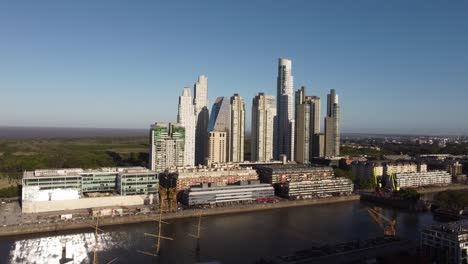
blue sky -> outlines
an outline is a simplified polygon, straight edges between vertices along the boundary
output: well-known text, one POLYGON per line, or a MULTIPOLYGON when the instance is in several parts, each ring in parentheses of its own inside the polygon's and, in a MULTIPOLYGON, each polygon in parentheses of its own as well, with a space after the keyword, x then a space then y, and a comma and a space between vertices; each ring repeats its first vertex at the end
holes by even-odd
POLYGON ((250 127, 250 111, 252 98, 258 92, 276 95, 277 58, 282 57, 293 59, 294 89, 306 84, 308 94, 321 96, 324 112, 327 91, 334 87, 340 96, 343 132, 414 133, 468 133, 468 1, 347 0, 299 1, 61 1, 0 1, 0 125, 19 126, 39 126, 145 128, 155 121, 172 121, 176 119, 178 98, 184 86, 192 86, 199 74, 208 75, 210 104, 219 96, 228 96, 238 92, 246 101, 248 127, 250 127))

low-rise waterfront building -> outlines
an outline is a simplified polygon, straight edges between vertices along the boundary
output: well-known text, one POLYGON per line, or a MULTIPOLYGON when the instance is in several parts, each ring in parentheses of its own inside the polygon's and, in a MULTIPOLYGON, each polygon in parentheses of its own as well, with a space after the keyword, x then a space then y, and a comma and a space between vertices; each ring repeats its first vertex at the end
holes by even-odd
POLYGON ((292 182, 307 180, 312 180, 329 179, 334 177, 334 170, 330 167, 324 166, 320 166, 304 164, 287 164, 285 165, 278 165, 254 166, 259 176, 261 182, 271 184, 279 183, 283 183, 287 181, 292 182))
POLYGON ((420 243, 422 251, 434 261, 433 263, 468 263, 468 221, 466 220, 456 222, 436 224, 425 228, 421 231, 421 236, 420 243))
POLYGON ((439 186, 448 185, 452 183, 452 176, 448 173, 444 171, 434 171, 430 172, 418 172, 400 173, 396 173, 393 177, 389 176, 384 176, 384 182, 385 186, 392 186, 392 179, 394 180, 395 186, 402 188, 415 188, 427 186, 439 186))
POLYGON ((22 183, 22 202, 23 212, 39 212, 86 208, 105 206, 114 206, 139 204, 143 204, 143 198, 150 194, 157 194, 158 186, 157 173, 142 167, 128 167, 126 168, 115 168, 83 169, 79 168, 65 169, 55 169, 28 171, 24 172, 22 183), (126 200, 120 199, 117 196, 132 196, 135 195, 142 195, 142 197, 134 199, 130 198, 126 200), (84 200, 81 202, 75 202, 78 200, 84 200), (98 194, 103 192, 107 194, 98 194))
POLYGON ((258 180, 258 176, 255 170, 251 167, 242 167, 237 164, 230 163, 226 164, 213 164, 209 166, 189 167, 183 167, 177 168, 175 172, 178 174, 177 187, 177 191, 186 190, 193 186, 197 186, 203 183, 213 183, 217 186, 226 186, 241 181, 258 180))
POLYGON ((315 180, 308 180, 297 182, 288 182, 275 185, 275 191, 278 196, 294 200, 303 199, 308 199, 322 197, 333 196, 350 195, 353 191, 353 184, 351 180, 344 178, 331 178, 333 179, 315 180))
POLYGON ((274 199, 274 188, 269 184, 262 184, 257 180, 255 181, 246 181, 240 182, 236 185, 232 185, 219 187, 212 184, 205 183, 198 187, 193 187, 183 193, 182 198, 182 203, 188 206, 210 205, 219 204, 251 202, 256 201, 261 202, 266 201, 270 201, 274 199))

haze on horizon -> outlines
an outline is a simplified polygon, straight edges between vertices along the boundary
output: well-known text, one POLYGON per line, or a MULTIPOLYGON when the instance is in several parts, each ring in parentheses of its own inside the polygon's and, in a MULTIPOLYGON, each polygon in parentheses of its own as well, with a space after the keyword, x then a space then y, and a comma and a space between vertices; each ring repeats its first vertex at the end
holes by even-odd
POLYGON ((48 0, 44 1, 0 2, 0 87, 2 102, 0 106, 0 126, 102 127, 107 128, 147 128, 155 121, 176 121, 178 97, 184 86, 192 87, 199 74, 208 75, 210 107, 217 96, 229 96, 238 92, 246 102, 246 126, 250 128, 251 100, 259 91, 276 96, 277 58, 284 57, 293 60, 294 90, 306 84, 307 94, 322 97, 322 117, 325 113, 326 95, 332 87, 340 96, 343 132, 376 133, 467 134, 468 86, 468 1, 367 1, 291 1, 286 6, 284 1, 176 1, 169 3, 150 1, 89 1, 70 2, 48 0))

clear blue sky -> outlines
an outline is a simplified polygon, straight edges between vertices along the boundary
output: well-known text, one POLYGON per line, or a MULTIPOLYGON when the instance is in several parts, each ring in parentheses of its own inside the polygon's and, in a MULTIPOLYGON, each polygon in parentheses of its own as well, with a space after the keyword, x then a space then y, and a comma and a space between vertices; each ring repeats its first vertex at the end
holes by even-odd
POLYGON ((208 75, 210 104, 218 96, 227 96, 238 93, 245 98, 249 123, 252 97, 258 92, 276 95, 277 58, 282 57, 292 58, 295 90, 301 85, 308 86, 308 94, 320 96, 325 107, 327 90, 334 87, 340 96, 343 132, 440 133, 468 133, 468 1, 395 0, 289 1, 125 1, 52 1, 0 1, 0 125, 27 126, 146 128, 154 121, 172 121, 176 119, 178 98, 184 86, 192 86, 199 74, 208 75))

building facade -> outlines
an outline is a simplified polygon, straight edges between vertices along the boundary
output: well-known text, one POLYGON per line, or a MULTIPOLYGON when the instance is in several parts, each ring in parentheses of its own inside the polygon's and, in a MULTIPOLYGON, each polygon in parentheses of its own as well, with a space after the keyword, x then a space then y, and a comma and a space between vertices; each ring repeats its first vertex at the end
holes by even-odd
POLYGON ((208 97, 208 79, 205 75, 200 75, 194 86, 194 102, 196 127, 195 138, 195 162, 197 165, 204 164, 206 158, 208 154, 208 126, 209 120, 208 97))
POLYGON ((295 105, 295 161, 299 163, 309 163, 312 157, 320 157, 320 141, 315 141, 315 136, 320 133, 320 98, 316 96, 306 96, 306 89, 304 85, 296 92, 295 105))
POLYGON ((179 96, 179 103, 178 108, 177 123, 178 123, 185 128, 185 135, 184 158, 184 166, 193 166, 195 163, 195 144, 196 128, 195 111, 193 103, 193 99, 191 95, 191 88, 184 88, 181 96, 179 96))
POLYGON ((333 88, 327 96, 327 115, 325 118, 325 155, 329 157, 340 156, 340 109, 338 96, 333 88))
POLYGON ((208 158, 208 164, 220 164, 228 162, 228 133, 226 132, 212 131, 210 132, 209 133, 209 140, 208 138, 209 146, 208 155, 207 160, 208 158))
POLYGON ((276 119, 276 108, 274 96, 267 95, 260 93, 254 97, 252 104, 251 147, 251 161, 270 161, 274 159, 274 131, 276 119))
POLYGON ((221 186, 223 187, 214 186, 210 186, 210 184, 203 184, 199 187, 193 187, 183 193, 182 199, 182 203, 189 206, 211 205, 220 204, 233 204, 257 201, 261 202, 270 200, 271 202, 274 198, 274 188, 268 184, 261 184, 257 181, 251 181, 246 183, 241 182, 237 185, 221 186))
POLYGON ((454 222, 437 224, 424 228, 421 232, 420 246, 423 253, 431 258, 431 263, 468 263, 468 221, 465 220, 454 222))
POLYGON ((251 167, 242 167, 237 164, 213 164, 209 166, 190 168, 179 168, 174 172, 178 174, 177 187, 178 190, 186 190, 193 186, 199 185, 203 183, 212 183, 217 186, 225 186, 233 184, 240 181, 247 181, 258 180, 258 176, 255 170, 251 167))
POLYGON ((150 169, 154 171, 160 172, 173 167, 184 166, 185 157, 184 153, 185 143, 185 128, 178 124, 156 123, 151 127, 150 134, 150 169))
POLYGON ((245 126, 245 107, 244 100, 237 94, 233 94, 235 95, 230 98, 231 110, 230 148, 230 156, 230 161, 235 162, 244 162, 244 148, 245 126))
POLYGON ((280 58, 278 67, 277 88, 277 119, 276 128, 275 153, 275 158, 278 159, 282 154, 286 155, 288 160, 294 160, 294 116, 293 93, 293 87, 292 64, 291 60, 283 58, 280 58))

